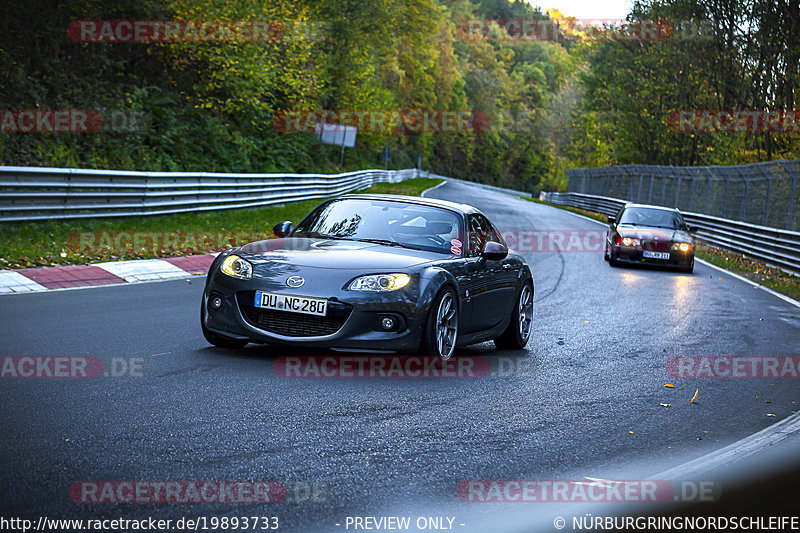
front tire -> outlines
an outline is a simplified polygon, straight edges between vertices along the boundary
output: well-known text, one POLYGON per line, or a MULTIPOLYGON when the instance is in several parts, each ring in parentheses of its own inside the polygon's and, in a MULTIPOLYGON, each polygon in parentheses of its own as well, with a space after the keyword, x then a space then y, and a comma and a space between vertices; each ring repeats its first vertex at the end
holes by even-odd
POLYGON ((532 330, 533 310, 533 288, 530 282, 526 282, 520 292, 517 298, 515 307, 508 326, 501 336, 496 339, 495 343, 498 348, 517 349, 517 350, 524 349, 530 338, 532 330))
POLYGON ((454 352, 458 331, 458 307, 455 292, 449 287, 441 291, 431 307, 426 324, 425 335, 421 346, 423 354, 427 355, 431 354, 438 355, 441 359, 446 360, 450 358, 454 352))
POLYGON ((236 349, 240 349, 245 347, 249 341, 224 336, 209 330, 205 325, 206 312, 205 309, 205 301, 201 305, 201 327, 203 335, 208 342, 213 345, 221 348, 236 349))

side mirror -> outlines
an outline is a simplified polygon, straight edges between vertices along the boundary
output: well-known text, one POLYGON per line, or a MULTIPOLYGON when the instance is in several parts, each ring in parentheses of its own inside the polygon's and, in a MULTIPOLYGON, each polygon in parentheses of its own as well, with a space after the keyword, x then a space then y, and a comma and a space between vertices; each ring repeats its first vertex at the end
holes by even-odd
POLYGON ((508 254, 508 248, 502 244, 492 241, 488 241, 485 245, 481 254, 482 259, 487 260, 499 261, 506 258, 508 254))
POLYGON ((289 221, 285 221, 277 224, 273 227, 273 232, 277 237, 282 238, 289 234, 292 231, 293 227, 292 223, 289 221))
POLYGON ((688 232, 693 234, 697 232, 698 230, 698 228, 693 226, 687 225, 686 225, 688 232))
POLYGON ((608 218, 608 223, 611 224, 616 224, 616 217, 612 215, 609 215, 608 218))

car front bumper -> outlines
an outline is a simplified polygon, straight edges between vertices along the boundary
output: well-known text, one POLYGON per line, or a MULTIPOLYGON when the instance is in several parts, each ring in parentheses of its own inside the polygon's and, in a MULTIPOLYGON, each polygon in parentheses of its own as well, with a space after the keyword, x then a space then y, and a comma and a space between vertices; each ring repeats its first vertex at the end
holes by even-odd
POLYGON ((361 293, 334 287, 310 286, 302 290, 262 287, 258 280, 238 280, 217 272, 210 274, 203 296, 204 324, 207 329, 225 336, 260 343, 287 345, 309 348, 331 348, 385 352, 413 352, 419 348, 424 330, 428 307, 416 297, 418 280, 413 278, 408 287, 388 293, 361 293), (327 299, 328 311, 325 317, 282 311, 265 310, 253 307, 255 290, 260 290, 327 299), (396 326, 387 332, 381 325, 382 318, 388 316, 395 320, 396 326), (214 296, 219 296, 223 302, 219 309, 213 309, 208 302, 214 296))
POLYGON ((645 258, 642 249, 614 245, 612 249, 615 259, 619 262, 633 264, 643 264, 668 267, 673 268, 686 268, 691 266, 694 262, 694 254, 693 250, 685 252, 671 250, 669 259, 665 259, 645 258))

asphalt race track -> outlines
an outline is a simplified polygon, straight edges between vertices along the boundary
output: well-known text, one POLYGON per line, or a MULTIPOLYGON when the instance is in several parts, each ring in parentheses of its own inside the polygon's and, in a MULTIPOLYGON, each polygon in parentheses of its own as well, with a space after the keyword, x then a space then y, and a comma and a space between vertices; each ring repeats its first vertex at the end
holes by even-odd
MULTIPOLYGON (((667 374, 667 361, 673 356, 800 356, 800 309, 746 283, 698 263, 693 274, 635 268, 610 268, 600 252, 527 250, 521 246, 534 272, 536 328, 526 353, 496 351, 491 342, 458 351, 456 356, 484 356, 492 362, 490 375, 471 379, 287 379, 276 376, 272 362, 281 355, 316 355, 251 345, 240 351, 211 348, 201 336, 198 315, 204 278, 0 297, 0 356, 87 356, 141 360, 140 376, 87 379, 0 379, 2 410, 0 484, 5 487, 0 505, 4 516, 79 518, 172 518, 207 516, 278 516, 283 531, 345 531, 345 517, 419 511, 428 515, 445 509, 455 517, 454 530, 469 532, 472 518, 496 504, 460 502, 455 492, 459 481, 483 479, 564 479, 653 474, 736 441, 791 415, 800 406, 800 388, 794 379, 678 379, 667 374), (69 488, 75 482, 92 480, 163 481, 279 481, 290 489, 285 502, 271 504, 81 504, 70 499, 69 488), (698 387, 698 401, 689 402, 698 387)), ((451 181, 427 195, 476 205, 502 230, 598 231, 602 226, 558 209, 451 181)))

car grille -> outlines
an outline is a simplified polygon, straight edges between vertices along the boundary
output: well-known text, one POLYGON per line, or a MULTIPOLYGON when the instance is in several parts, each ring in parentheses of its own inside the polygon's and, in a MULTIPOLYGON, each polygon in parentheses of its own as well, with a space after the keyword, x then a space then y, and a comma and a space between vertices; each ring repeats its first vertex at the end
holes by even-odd
POLYGON ((656 252, 668 252, 670 249, 670 241, 643 241, 642 245, 644 250, 656 252))
POLYGON ((260 329, 283 336, 292 337, 306 337, 325 336, 333 334, 340 330, 352 311, 351 305, 329 301, 327 307, 327 316, 317 316, 291 312, 256 308, 253 304, 255 295, 253 291, 237 293, 237 301, 243 316, 248 323, 260 329))

